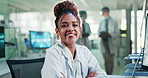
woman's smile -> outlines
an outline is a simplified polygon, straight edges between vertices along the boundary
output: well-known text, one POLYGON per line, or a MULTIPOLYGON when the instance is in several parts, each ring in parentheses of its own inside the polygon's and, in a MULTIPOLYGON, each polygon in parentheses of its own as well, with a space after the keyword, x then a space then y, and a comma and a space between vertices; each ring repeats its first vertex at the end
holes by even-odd
POLYGON ((78 35, 74 33, 66 33, 65 37, 66 36, 69 38, 73 38, 78 35))

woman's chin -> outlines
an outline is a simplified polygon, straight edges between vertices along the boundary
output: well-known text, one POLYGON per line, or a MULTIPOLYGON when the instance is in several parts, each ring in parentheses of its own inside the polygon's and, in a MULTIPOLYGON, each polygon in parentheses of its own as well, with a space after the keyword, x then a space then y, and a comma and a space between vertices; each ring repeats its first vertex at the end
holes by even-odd
POLYGON ((71 44, 75 44, 76 42, 76 40, 67 40, 67 42, 65 43, 71 44))

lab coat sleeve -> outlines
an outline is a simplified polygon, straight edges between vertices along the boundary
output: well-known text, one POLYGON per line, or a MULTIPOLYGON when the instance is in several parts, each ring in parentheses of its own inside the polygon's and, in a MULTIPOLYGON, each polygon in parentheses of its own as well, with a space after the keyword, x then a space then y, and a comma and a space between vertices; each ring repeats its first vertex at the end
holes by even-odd
POLYGON ((107 78, 106 72, 102 69, 101 69, 97 60, 92 54, 89 49, 88 52, 88 57, 89 55, 88 59, 89 57, 88 66, 88 74, 91 72, 96 72, 97 74, 97 78, 107 78))
POLYGON ((113 38, 112 36, 113 40, 113 45, 116 47, 120 46, 119 45, 120 33, 117 21, 115 19, 114 22, 114 33, 112 34, 113 38))
POLYGON ((116 20, 114 20, 114 33, 113 37, 115 38, 119 38, 120 34, 118 24, 116 20))
POLYGON ((64 76, 59 72, 62 72, 62 68, 61 70, 62 66, 61 68, 60 54, 55 50, 57 49, 49 48, 46 53, 45 60, 45 61, 42 68, 41 73, 42 78, 59 78, 64 76))

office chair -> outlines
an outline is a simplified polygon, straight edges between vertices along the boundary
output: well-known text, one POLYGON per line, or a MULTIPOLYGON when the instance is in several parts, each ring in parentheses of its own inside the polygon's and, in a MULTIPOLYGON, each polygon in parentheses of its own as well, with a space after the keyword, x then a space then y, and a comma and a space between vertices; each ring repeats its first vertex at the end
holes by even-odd
POLYGON ((41 69, 43 65, 45 57, 44 59, 44 57, 42 58, 33 59, 21 60, 6 60, 7 63, 11 73, 12 78, 41 78, 41 69))

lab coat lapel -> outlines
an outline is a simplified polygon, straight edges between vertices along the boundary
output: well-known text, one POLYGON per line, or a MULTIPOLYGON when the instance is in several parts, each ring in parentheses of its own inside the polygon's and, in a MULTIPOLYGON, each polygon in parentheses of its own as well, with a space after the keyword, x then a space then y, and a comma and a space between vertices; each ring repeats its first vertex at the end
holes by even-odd
POLYGON ((62 46, 63 50, 62 48, 62 54, 65 58, 67 64, 65 65, 68 65, 70 69, 70 73, 71 71, 73 75, 74 74, 73 71, 72 62, 72 58, 71 60, 70 54, 67 47, 61 44, 61 43, 58 45, 62 46))
POLYGON ((84 72, 86 72, 84 69, 84 64, 83 66, 84 62, 83 64, 83 59, 80 52, 81 52, 81 47, 78 45, 76 45, 76 53, 77 51, 76 55, 75 60, 79 61, 80 64, 78 65, 80 65, 79 68, 79 69, 81 73, 82 78, 84 77, 84 72))

